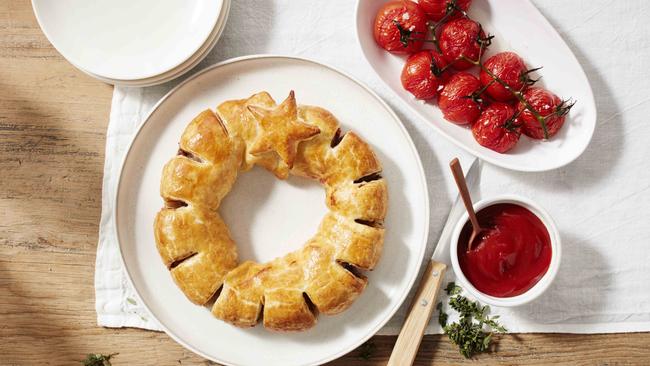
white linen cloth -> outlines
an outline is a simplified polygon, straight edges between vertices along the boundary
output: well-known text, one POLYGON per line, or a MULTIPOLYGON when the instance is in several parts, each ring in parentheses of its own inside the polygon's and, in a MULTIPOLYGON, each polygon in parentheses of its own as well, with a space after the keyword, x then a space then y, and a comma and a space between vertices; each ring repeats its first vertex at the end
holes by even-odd
MULTIPOLYGON (((579 159, 566 167, 546 173, 516 173, 484 164, 481 179, 482 196, 513 193, 531 197, 547 209, 558 224, 563 242, 562 264, 555 282, 544 296, 531 304, 515 309, 493 309, 493 314, 500 314, 504 324, 513 332, 574 332, 578 333, 650 331, 650 145, 650 124, 647 119, 650 112, 650 87, 645 62, 650 59, 650 28, 644 25, 650 14, 650 7, 646 1, 591 1, 536 0, 535 4, 563 36, 583 66, 594 89, 599 118, 592 143, 579 159)), ((431 201, 430 237, 427 258, 431 255, 456 192, 446 164, 455 155, 467 162, 469 156, 434 131, 426 122, 411 114, 373 72, 362 55, 354 34, 354 0, 306 1, 233 1, 225 32, 213 51, 193 72, 228 58, 251 54, 269 53, 303 56, 338 67, 364 82, 388 102, 401 117, 417 147, 426 171, 431 201)), ((110 327, 135 327, 158 330, 159 326, 134 299, 122 269, 113 232, 112 196, 124 150, 136 129, 154 103, 179 81, 147 88, 115 87, 107 135, 101 222, 96 265, 96 307, 99 325, 110 327)), ((408 301, 380 333, 396 335, 403 321, 408 301)), ((427 332, 440 332, 435 324, 427 332)))

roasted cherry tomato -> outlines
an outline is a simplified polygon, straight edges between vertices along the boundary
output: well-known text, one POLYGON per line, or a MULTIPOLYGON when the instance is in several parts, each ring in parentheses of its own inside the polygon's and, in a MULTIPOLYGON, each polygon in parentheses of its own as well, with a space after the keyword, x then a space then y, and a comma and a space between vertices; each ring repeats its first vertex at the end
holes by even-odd
POLYGON ((401 80, 403 87, 417 98, 425 100, 434 98, 437 94, 440 83, 445 81, 448 71, 442 71, 446 64, 442 55, 432 50, 424 50, 410 56, 407 60, 401 74, 401 80))
MULTIPOLYGON (((549 138, 553 136, 558 132, 565 122, 566 116, 572 105, 562 101, 558 96, 547 90, 539 87, 532 87, 525 91, 523 97, 544 120, 549 138)), ((545 139, 543 125, 535 117, 531 111, 525 108, 524 104, 520 102, 517 109, 521 111, 520 118, 522 122, 522 132, 533 139, 545 139)))
POLYGON ((473 64, 459 57, 463 56, 473 61, 477 61, 483 52, 484 53, 490 43, 478 22, 465 18, 459 18, 451 21, 443 25, 439 37, 439 43, 440 49, 447 62, 452 64, 452 67, 458 70, 464 70, 473 66, 473 64), (484 45, 482 50, 481 44, 484 45))
MULTIPOLYGON (((418 3, 429 19, 437 22, 443 19, 449 10, 452 13, 445 19, 448 21, 457 18, 463 14, 456 10, 455 11, 452 5, 454 0, 419 0, 418 3)), ((472 0, 456 0, 456 6, 464 11, 468 10, 471 4, 472 0)))
POLYGON ((438 105, 442 112, 445 119, 458 124, 471 124, 478 118, 481 112, 482 105, 479 100, 480 96, 473 95, 481 89, 481 84, 478 78, 467 72, 461 72, 452 76, 449 80, 443 87, 438 98, 438 105))
MULTIPOLYGON (((508 86, 514 90, 522 90, 527 86, 528 82, 527 68, 522 58, 513 52, 501 52, 487 59, 484 63, 485 68, 489 70, 496 77, 505 82, 508 86)), ((494 80, 485 70, 481 70, 480 75, 481 82, 484 86, 489 85, 486 90, 487 94, 496 100, 504 102, 512 100, 516 97, 502 85, 494 80)))
POLYGON ((422 49, 423 41, 427 31, 426 20, 426 16, 419 6, 415 3, 409 0, 401 0, 399 1, 391 1, 384 4, 377 14, 374 25, 374 38, 378 45, 392 53, 412 53, 422 49))
POLYGON ((515 108, 505 103, 495 102, 488 106, 472 126, 472 133, 476 141, 483 146, 500 153, 505 153, 514 147, 520 138, 521 132, 521 127, 518 119, 513 119, 515 112, 515 108))

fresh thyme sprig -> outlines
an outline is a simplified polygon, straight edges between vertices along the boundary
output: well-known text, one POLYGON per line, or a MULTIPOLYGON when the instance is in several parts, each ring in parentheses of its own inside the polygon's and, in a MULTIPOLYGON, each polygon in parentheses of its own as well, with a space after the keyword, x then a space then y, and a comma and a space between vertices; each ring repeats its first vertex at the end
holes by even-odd
POLYGON ((84 366, 111 366, 111 364, 110 359, 114 356, 118 354, 119 353, 114 353, 112 354, 107 355, 99 354, 88 354, 85 360, 81 361, 84 366))
POLYGON ((442 302, 437 305, 439 312, 439 323, 451 341, 459 347, 459 351, 464 357, 469 358, 476 354, 488 350, 492 340, 494 332, 503 333, 508 330, 498 322, 499 316, 489 316, 490 309, 488 305, 482 306, 477 302, 472 301, 461 295, 462 289, 453 282, 450 282, 445 289, 446 293, 451 296, 449 299, 449 307, 459 313, 459 320, 448 325, 448 314, 444 312, 442 302), (489 327, 490 331, 486 331, 489 327))

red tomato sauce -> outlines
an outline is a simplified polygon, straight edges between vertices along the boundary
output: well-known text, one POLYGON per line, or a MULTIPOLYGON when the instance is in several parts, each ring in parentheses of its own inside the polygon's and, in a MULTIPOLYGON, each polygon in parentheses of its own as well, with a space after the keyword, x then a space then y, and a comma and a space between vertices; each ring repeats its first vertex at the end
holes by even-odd
POLYGON ((460 266, 463 273, 476 289, 486 294, 497 297, 510 297, 520 295, 534 286, 542 277, 546 273, 551 261, 552 251, 549 233, 545 226, 537 216, 527 209, 518 205, 505 203, 489 206, 479 211, 477 215, 479 222, 483 228, 487 229, 476 238, 471 251, 467 250, 468 242, 472 229, 470 221, 465 225, 460 234, 457 252, 460 266))

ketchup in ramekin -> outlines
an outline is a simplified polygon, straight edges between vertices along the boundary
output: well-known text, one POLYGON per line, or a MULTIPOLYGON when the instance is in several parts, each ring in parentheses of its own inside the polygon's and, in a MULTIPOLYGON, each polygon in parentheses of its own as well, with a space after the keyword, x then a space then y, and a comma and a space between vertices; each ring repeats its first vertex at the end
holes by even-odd
POLYGON ((482 293, 496 297, 513 297, 524 293, 535 285, 544 275, 550 266, 552 255, 551 239, 548 230, 539 218, 532 212, 526 208, 512 203, 498 203, 481 209, 477 214, 479 222, 483 228, 488 229, 476 238, 471 250, 468 250, 468 241, 472 230, 471 223, 467 222, 460 233, 457 250, 459 265, 464 275, 474 287, 482 293))

